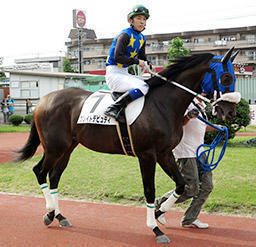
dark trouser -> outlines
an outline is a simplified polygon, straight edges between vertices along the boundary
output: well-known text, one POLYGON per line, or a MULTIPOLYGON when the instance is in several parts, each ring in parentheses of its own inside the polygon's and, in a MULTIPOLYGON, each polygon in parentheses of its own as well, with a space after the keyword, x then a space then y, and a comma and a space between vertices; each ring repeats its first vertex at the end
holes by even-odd
POLYGON ((3 112, 4 119, 4 123, 8 123, 9 119, 9 112, 3 112))
MULTIPOLYGON (((181 158, 183 159, 178 159, 177 164, 186 184, 184 193, 180 196, 176 203, 180 203, 185 201, 191 198, 193 198, 188 208, 185 212, 181 224, 184 225, 190 224, 196 220, 200 212, 202 206, 207 199, 213 188, 212 177, 212 172, 207 172, 203 173, 201 168, 196 158, 181 158)), ((169 191, 159 200, 162 201, 170 195, 173 191, 169 191)), ((205 156, 202 157, 205 159, 205 156)))

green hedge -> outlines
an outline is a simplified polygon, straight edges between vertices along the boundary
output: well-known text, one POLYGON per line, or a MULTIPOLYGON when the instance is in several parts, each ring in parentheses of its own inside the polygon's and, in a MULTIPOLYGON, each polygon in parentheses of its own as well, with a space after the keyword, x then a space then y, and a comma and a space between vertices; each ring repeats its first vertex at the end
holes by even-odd
POLYGON ((28 114, 24 117, 24 121, 28 124, 32 124, 31 123, 33 116, 32 114, 28 114))
POLYGON ((23 121, 24 117, 23 119, 23 116, 17 114, 13 114, 15 115, 10 116, 9 120, 12 125, 16 126, 20 125, 23 121))

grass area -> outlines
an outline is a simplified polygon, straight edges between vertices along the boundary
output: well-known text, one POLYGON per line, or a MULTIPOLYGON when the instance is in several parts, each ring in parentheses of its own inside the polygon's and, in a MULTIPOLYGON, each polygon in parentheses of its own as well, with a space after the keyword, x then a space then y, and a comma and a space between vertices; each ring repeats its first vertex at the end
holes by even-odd
POLYGON ((8 125, 0 125, 0 133, 3 132, 26 132, 30 131, 30 125, 26 124, 22 124, 18 126, 8 125))
POLYGON ((256 125, 248 125, 247 127, 243 127, 237 132, 241 133, 245 133, 243 132, 250 133, 256 133, 256 125))
MULTIPOLYGON (((3 132, 25 132, 30 131, 30 125, 27 124, 23 124, 19 126, 5 125, 0 125, 0 133, 3 132)), ((242 133, 256 133, 256 125, 248 125, 247 127, 243 127, 237 132, 242 133)))
MULTIPOLYGON (((145 205, 143 193, 143 189, 138 162, 136 158, 122 156, 97 153, 82 147, 78 147, 72 154, 70 162, 61 179, 59 189, 61 198, 80 199, 91 201, 102 201, 133 205, 145 205)), ((243 143, 250 137, 237 137, 230 141, 224 157, 221 163, 213 173, 214 183, 214 189, 204 206, 204 210, 210 212, 240 214, 255 216, 256 200, 255 201, 256 189, 255 183, 256 165, 256 147, 248 147, 243 143)), ((35 157, 30 160, 23 163, 7 163, 0 165, 0 192, 19 193, 27 195, 42 195, 34 175, 31 168, 38 162, 42 156, 35 157)), ((156 171, 156 196, 158 197, 175 187, 173 182, 164 173, 158 165, 156 171)), ((178 207, 185 208, 189 202, 178 207)))

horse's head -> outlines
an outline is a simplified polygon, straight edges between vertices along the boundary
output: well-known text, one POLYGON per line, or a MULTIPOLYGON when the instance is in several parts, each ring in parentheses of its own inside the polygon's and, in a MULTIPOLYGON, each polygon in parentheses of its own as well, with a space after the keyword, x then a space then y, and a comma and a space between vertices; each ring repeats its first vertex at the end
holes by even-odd
POLYGON ((234 92, 235 88, 235 77, 232 63, 237 55, 239 51, 236 52, 232 55, 234 48, 233 46, 224 56, 214 56, 209 68, 209 72, 207 72, 203 80, 202 85, 202 89, 207 95, 209 97, 214 100, 213 106, 214 108, 213 114, 217 115, 218 119, 226 120, 224 119, 231 120, 236 114, 236 105, 240 100, 241 96, 239 92, 234 92))

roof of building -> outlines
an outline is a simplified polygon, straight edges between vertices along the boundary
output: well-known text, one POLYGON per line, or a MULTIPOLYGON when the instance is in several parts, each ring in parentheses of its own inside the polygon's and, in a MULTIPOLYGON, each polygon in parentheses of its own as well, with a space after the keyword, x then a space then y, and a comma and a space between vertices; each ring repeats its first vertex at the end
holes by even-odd
MULTIPOLYGON (((145 35, 147 39, 148 40, 155 39, 162 40, 168 40, 176 37, 189 38, 192 36, 198 36, 216 34, 226 35, 230 35, 238 33, 248 33, 248 31, 253 32, 251 31, 256 31, 256 26, 247 26, 245 27, 224 28, 216 29, 201 30, 193 31, 188 31, 171 33, 167 33, 155 34, 145 35)), ((84 45, 85 44, 106 43, 112 42, 113 38, 96 39, 96 35, 94 39, 89 39, 83 40, 84 45)), ((77 42, 75 41, 74 40, 77 39, 77 33, 77 29, 73 29, 70 31, 70 35, 72 32, 76 32, 76 36, 69 36, 72 40, 73 38, 73 43, 71 42, 66 42, 67 47, 68 46, 77 45, 77 42), (76 31, 72 31, 72 30, 76 30, 76 31)))
POLYGON ((14 70, 4 70, 2 71, 7 72, 11 74, 29 75, 39 76, 52 77, 70 78, 83 78, 87 77, 98 76, 98 75, 89 74, 75 73, 57 72, 40 72, 36 71, 14 70))
MULTIPOLYGON (((82 40, 87 39, 95 39, 97 38, 94 30, 90 29, 84 29, 80 30, 82 31, 82 40)), ((68 38, 73 39, 77 39, 78 37, 78 29, 71 29, 69 34, 68 38)))
POLYGON ((15 63, 19 64, 22 63, 38 63, 49 62, 60 61, 64 59, 64 57, 60 56, 52 56, 50 57, 39 57, 29 58, 15 59, 15 63))

